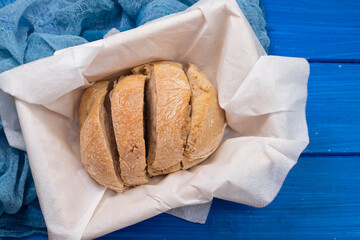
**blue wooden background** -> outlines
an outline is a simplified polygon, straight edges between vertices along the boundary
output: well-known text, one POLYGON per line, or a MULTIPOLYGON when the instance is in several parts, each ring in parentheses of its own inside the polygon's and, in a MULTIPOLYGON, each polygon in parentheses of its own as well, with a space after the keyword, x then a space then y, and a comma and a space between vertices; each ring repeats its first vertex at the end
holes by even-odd
MULTIPOLYGON (((195 224, 164 214, 107 235, 99 239, 211 239, 360 239, 360 0, 299 0, 295 1, 277 0, 262 0, 264 7, 271 41, 270 54, 284 56, 305 57, 310 62, 311 72, 308 87, 307 119, 309 128, 310 143, 289 175, 276 199, 267 207, 259 209, 221 200, 215 199, 206 224, 195 224)), ((46 239, 43 237, 31 237, 30 239, 46 239)))

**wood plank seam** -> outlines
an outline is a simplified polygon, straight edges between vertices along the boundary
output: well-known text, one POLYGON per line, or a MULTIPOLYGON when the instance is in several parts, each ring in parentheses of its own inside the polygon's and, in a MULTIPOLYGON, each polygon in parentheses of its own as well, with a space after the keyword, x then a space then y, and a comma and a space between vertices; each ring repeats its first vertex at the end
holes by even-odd
POLYGON ((311 58, 307 58, 307 61, 311 63, 346 63, 344 64, 349 63, 360 63, 360 59, 319 59, 311 58))

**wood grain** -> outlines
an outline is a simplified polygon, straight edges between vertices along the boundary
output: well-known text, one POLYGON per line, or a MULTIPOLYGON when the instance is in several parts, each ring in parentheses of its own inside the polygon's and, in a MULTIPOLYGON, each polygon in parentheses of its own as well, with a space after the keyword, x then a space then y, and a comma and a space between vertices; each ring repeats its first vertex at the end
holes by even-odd
POLYGON ((281 0, 262 0, 265 12, 270 40, 271 40, 270 49, 271 54, 277 55, 303 57, 315 60, 327 60, 334 61, 351 60, 360 62, 360 1, 354 0, 341 1, 337 0, 318 1, 308 0, 287 1, 281 0))
POLYGON ((259 209, 216 199, 214 202, 206 224, 202 225, 190 223, 165 214, 163 214, 135 225, 107 235, 98 239, 136 239, 140 238, 153 239, 336 239, 360 239, 360 176, 358 172, 360 168, 360 157, 301 157, 298 163, 290 173, 276 199, 266 208, 259 209))
POLYGON ((306 113, 309 130, 310 142, 309 146, 306 148, 305 153, 324 153, 328 154, 345 153, 353 153, 360 152, 360 64, 351 64, 347 63, 343 64, 327 63, 310 63, 310 76, 308 84, 308 97, 306 113))

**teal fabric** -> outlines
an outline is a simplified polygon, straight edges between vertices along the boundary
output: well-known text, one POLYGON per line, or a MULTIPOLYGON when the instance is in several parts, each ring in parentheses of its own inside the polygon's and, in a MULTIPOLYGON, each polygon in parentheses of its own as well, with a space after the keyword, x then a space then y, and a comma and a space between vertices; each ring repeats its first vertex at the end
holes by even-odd
MULTIPOLYGON (((184 10, 197 1, 193 0, 117 0, 9 0, 0 0, 0 73, 25 63, 53 55, 54 51, 100 39, 112 28, 116 28, 122 32, 133 28, 155 19, 184 10)), ((37 200, 36 193, 26 153, 10 147, 8 143, 0 119, 0 237, 21 237, 33 234, 46 234, 46 226, 37 200)), ((238 0, 238 3, 265 49, 269 47, 269 39, 266 33, 264 15, 258 0, 238 0)))

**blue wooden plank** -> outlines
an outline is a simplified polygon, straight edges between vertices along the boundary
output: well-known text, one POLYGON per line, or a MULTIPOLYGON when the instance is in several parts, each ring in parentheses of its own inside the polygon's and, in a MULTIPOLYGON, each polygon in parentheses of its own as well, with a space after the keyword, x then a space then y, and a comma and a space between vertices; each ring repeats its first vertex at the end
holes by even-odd
POLYGON ((360 168, 360 157, 301 157, 298 163, 290 173, 276 199, 267 207, 259 209, 216 199, 213 204, 207 223, 203 225, 190 223, 165 214, 161 215, 107 235, 98 239, 137 239, 141 238, 152 239, 360 239, 360 176, 358 172, 360 168))
POLYGON ((327 59, 332 61, 347 60, 351 59, 360 62, 360 1, 318 0, 317 1, 309 0, 286 1, 282 0, 261 0, 264 6, 266 17, 268 30, 271 41, 270 52, 275 55, 304 57, 312 59, 327 59))
POLYGON ((360 64, 310 63, 310 76, 308 86, 308 98, 306 114, 309 128, 310 143, 304 153, 328 153, 332 154, 339 153, 353 153, 360 152, 360 126, 359 122, 360 116, 360 64))

